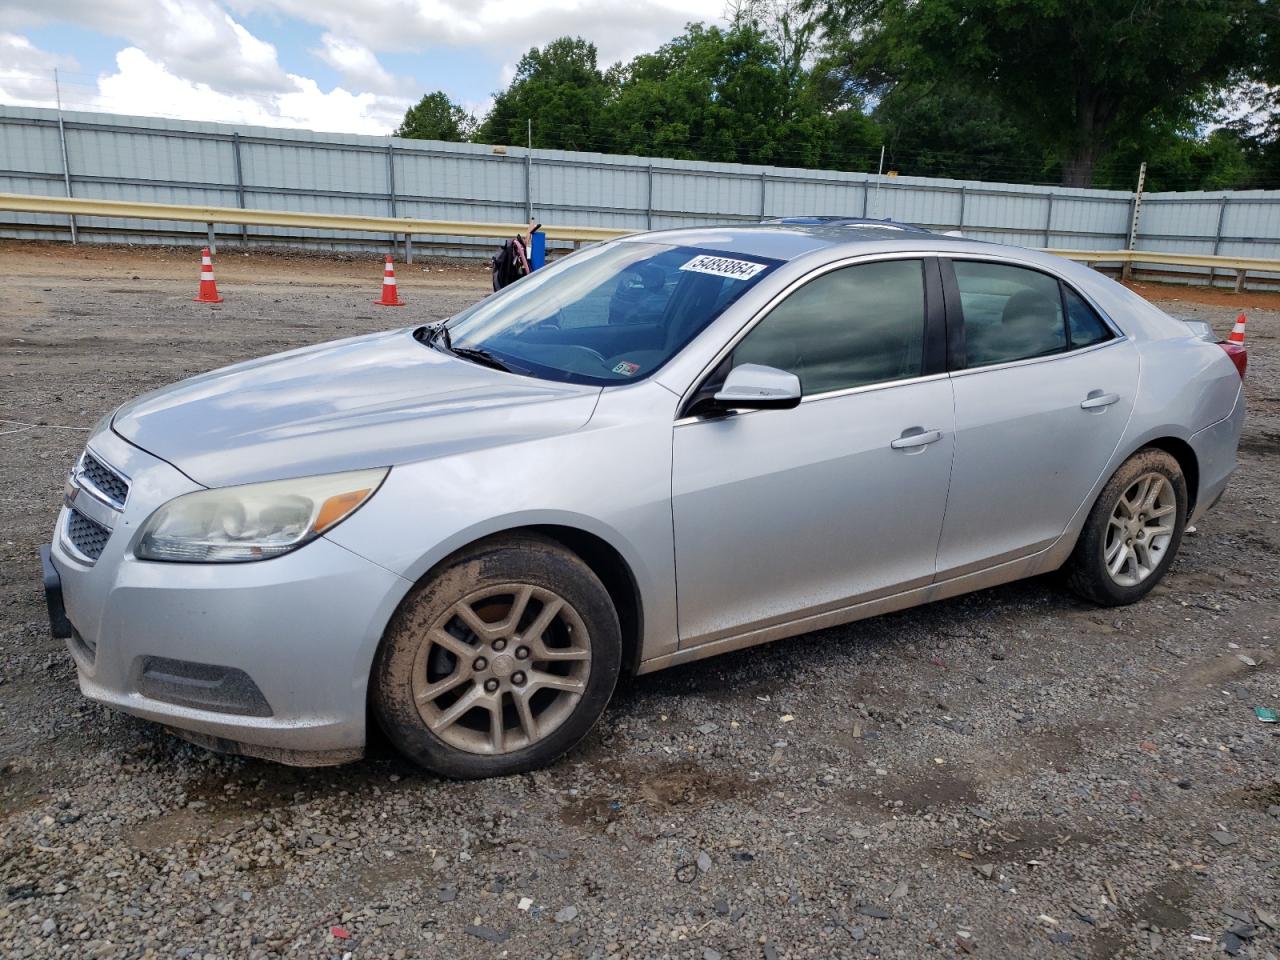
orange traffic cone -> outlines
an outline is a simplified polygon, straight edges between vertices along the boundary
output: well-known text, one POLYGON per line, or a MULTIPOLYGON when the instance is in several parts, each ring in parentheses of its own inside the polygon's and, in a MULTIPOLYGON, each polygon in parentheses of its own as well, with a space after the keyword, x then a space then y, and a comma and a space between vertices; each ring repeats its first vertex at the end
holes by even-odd
POLYGON ((377 305, 386 306, 405 306, 404 302, 400 301, 398 297, 397 284, 394 272, 392 257, 388 254, 385 259, 384 275, 381 300, 373 302, 377 305))
POLYGON ((1227 342, 1237 344, 1243 346, 1245 342, 1245 328, 1247 317, 1242 311, 1238 317, 1234 327, 1229 336, 1227 342))
POLYGON ((207 303, 218 303, 223 302, 217 291, 213 270, 210 250, 206 247, 202 249, 202 263, 198 295, 192 302, 207 303))

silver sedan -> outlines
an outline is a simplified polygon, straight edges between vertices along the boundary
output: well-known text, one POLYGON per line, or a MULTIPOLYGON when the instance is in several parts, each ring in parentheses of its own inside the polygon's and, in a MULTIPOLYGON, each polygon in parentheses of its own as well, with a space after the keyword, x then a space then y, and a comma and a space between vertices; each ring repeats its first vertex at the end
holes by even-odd
POLYGON ((454 778, 509 774, 547 764, 578 743, 604 710, 621 672, 641 673, 1058 569, 1071 589, 1102 606, 1136 602, 1166 574, 1185 530, 1220 498, 1234 468, 1243 418, 1244 350, 1171 318, 1119 285, 1080 265, 1031 251, 879 226, 832 224, 690 229, 637 235, 581 251, 437 324, 322 344, 200 375, 126 404, 98 425, 71 474, 44 571, 54 632, 67 638, 85 696, 163 725, 207 747, 303 764, 335 763, 361 756, 372 716, 397 748, 422 766, 454 778))

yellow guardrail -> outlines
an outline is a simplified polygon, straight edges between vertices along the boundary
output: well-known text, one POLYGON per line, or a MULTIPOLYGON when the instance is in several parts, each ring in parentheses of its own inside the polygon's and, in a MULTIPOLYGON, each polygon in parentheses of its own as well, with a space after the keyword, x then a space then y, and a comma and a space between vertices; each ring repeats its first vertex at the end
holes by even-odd
POLYGON ((1101 263, 1120 264, 1123 278, 1127 280, 1131 277, 1134 264, 1163 265, 1206 268, 1210 271, 1208 280, 1212 283, 1215 272, 1235 273, 1235 292, 1240 293, 1244 291, 1248 271, 1280 273, 1280 260, 1260 258, 1234 257, 1132 250, 1113 250, 1093 251, 1062 249, 1049 249, 1044 252, 1093 265, 1101 263))
MULTIPOLYGON (((408 218, 359 216, 268 210, 55 197, 0 193, 0 209, 17 212, 130 219, 143 219, 237 225, 291 227, 310 229, 420 235, 508 238, 527 229, 529 225, 464 221, 427 220, 408 218)), ((612 239, 634 231, 593 227, 543 225, 542 230, 549 240, 592 242, 612 239)))
POLYGON ((1093 251, 1064 249, 1046 249, 1044 252, 1069 259, 1091 263, 1138 263, 1178 265, 1219 269, 1228 272, 1243 270, 1251 270, 1280 273, 1280 260, 1261 258, 1253 258, 1146 251, 1112 250, 1093 251))

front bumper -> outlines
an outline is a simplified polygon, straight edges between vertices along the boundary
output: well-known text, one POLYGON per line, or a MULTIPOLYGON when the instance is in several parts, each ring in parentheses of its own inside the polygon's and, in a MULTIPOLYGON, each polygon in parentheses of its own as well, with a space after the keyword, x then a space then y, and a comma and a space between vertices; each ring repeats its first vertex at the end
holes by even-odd
POLYGON ((136 560, 129 548, 134 535, 153 510, 166 500, 197 487, 174 468, 105 431, 89 441, 99 458, 127 473, 133 483, 127 504, 96 563, 88 564, 62 541, 67 510, 64 506, 50 554, 73 635, 67 640, 85 697, 163 725, 216 749, 308 764, 338 762, 360 756, 365 742, 367 681, 382 630, 410 583, 323 537, 290 554, 254 563, 226 564, 159 563, 136 560))

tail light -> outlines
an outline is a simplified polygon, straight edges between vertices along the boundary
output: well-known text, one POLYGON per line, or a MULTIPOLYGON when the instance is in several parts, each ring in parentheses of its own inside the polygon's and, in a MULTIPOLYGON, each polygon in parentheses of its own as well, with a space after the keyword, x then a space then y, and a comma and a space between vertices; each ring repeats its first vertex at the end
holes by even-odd
POLYGON ((1231 342, 1224 342, 1218 343, 1223 349, 1234 364, 1242 380, 1245 378, 1248 358, 1247 350, 1243 345, 1231 342))

